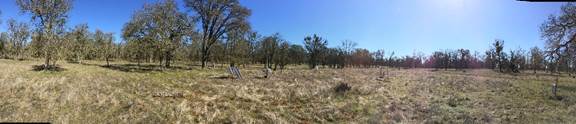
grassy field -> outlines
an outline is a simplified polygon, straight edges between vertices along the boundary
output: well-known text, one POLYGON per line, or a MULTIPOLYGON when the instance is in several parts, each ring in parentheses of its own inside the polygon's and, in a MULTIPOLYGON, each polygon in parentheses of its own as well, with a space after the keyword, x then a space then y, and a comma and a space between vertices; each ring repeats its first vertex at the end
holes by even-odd
POLYGON ((490 70, 444 71, 433 71, 429 69, 392 69, 388 75, 380 79, 379 69, 330 69, 310 70, 299 68, 277 71, 271 79, 263 79, 259 67, 240 68, 246 79, 234 80, 226 78, 227 72, 221 68, 201 70, 196 67, 192 68, 184 67, 165 69, 158 69, 151 66, 139 67, 133 65, 118 63, 106 68, 96 64, 75 64, 61 63, 62 71, 56 72, 33 71, 32 66, 40 64, 40 61, 24 61, 0 60, 0 121, 18 122, 23 121, 31 121, 61 123, 248 123, 383 123, 467 123, 471 122, 482 123, 576 123, 576 79, 565 75, 560 79, 559 90, 562 100, 551 100, 550 88, 553 76, 543 73, 533 74, 528 72, 515 75, 497 73, 490 70), (343 93, 338 93, 333 90, 339 83, 348 83, 352 89, 343 93))

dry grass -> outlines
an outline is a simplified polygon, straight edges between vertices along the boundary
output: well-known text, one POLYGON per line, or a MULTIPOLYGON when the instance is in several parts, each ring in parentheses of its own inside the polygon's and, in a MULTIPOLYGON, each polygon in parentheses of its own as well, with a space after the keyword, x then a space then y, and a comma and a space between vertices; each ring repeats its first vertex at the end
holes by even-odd
MULTIPOLYGON (((219 78, 228 75, 224 69, 203 70, 195 68, 177 68, 149 71, 131 68, 126 69, 104 68, 94 63, 85 65, 61 63, 65 71, 55 72, 32 71, 32 66, 41 62, 23 61, 0 60, 0 121, 34 121, 60 123, 245 123, 375 123, 385 122, 416 123, 430 122, 453 123, 475 122, 480 123, 536 123, 540 122, 557 123, 576 123, 576 88, 575 79, 568 77, 562 77, 559 86, 563 100, 550 100, 550 88, 552 77, 545 74, 532 74, 508 75, 495 73, 489 70, 447 71, 432 71, 425 69, 401 70, 394 69, 382 80, 377 69, 335 69, 308 70, 301 67, 278 72, 270 79, 262 79, 263 74, 256 66, 241 68, 245 80, 237 80, 219 78), (352 89, 343 93, 336 93, 333 88, 342 83, 347 83, 352 89)), ((117 67, 124 64, 116 62, 117 67)))

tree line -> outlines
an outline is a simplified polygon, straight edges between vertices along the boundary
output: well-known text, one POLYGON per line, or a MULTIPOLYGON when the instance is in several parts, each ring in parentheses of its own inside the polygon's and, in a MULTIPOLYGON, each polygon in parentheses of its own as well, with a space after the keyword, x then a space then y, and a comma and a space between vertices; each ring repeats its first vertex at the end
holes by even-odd
POLYGON ((76 63, 81 63, 85 60, 100 60, 106 62, 106 66, 110 66, 110 61, 127 61, 137 63, 155 63, 162 67, 170 67, 175 62, 184 62, 190 64, 196 64, 204 68, 218 64, 244 65, 255 64, 263 64, 266 68, 277 69, 283 69, 290 64, 307 64, 311 68, 316 68, 320 66, 331 68, 343 68, 347 67, 366 68, 384 66, 402 68, 423 68, 450 69, 489 68, 502 72, 518 73, 522 70, 528 70, 569 71, 574 72, 575 59, 574 34, 576 7, 570 3, 561 7, 562 13, 557 16, 552 15, 541 26, 542 38, 546 40, 546 47, 542 49, 534 47, 527 51, 519 48, 515 50, 505 51, 504 46, 504 41, 498 39, 490 44, 491 48, 483 53, 466 49, 446 50, 435 51, 426 57, 423 52, 405 56, 396 56, 393 51, 378 50, 374 51, 356 47, 357 43, 350 40, 345 40, 335 47, 328 47, 328 40, 316 34, 303 37, 302 44, 296 44, 282 38, 281 34, 262 35, 252 29, 247 19, 251 14, 251 10, 241 5, 238 0, 184 0, 186 11, 179 10, 175 0, 162 0, 152 3, 148 3, 132 14, 131 19, 125 23, 120 34, 122 39, 115 39, 113 32, 105 32, 98 29, 91 31, 87 24, 81 24, 71 27, 67 27, 68 13, 73 5, 71 0, 17 0, 16 2, 22 13, 30 15, 31 22, 21 22, 11 19, 6 20, 7 31, 0 33, 0 58, 22 60, 32 58, 44 58, 43 69, 50 69, 56 66, 56 62, 60 60, 76 63))

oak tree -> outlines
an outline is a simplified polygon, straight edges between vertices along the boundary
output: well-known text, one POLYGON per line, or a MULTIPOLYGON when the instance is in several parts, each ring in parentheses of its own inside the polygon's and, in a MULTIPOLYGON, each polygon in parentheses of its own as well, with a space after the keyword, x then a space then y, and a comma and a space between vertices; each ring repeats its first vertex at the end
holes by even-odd
POLYGON ((198 18, 199 20, 201 39, 201 47, 200 51, 201 55, 202 68, 204 68, 211 54, 211 49, 214 44, 223 39, 228 31, 244 26, 248 23, 246 18, 251 15, 251 11, 247 8, 241 5, 238 0, 184 0, 186 7, 190 8, 198 18))
POLYGON ((322 54, 326 51, 327 47, 327 41, 320 37, 315 34, 312 36, 308 36, 304 38, 304 41, 305 47, 308 53, 308 60, 310 68, 312 68, 312 69, 319 65, 322 59, 324 54, 322 54))
POLYGON ((55 64, 50 63, 58 49, 57 43, 61 41, 61 34, 63 34, 65 24, 68 18, 68 13, 72 7, 72 0, 17 0, 16 2, 20 9, 22 13, 26 13, 30 14, 35 25, 37 36, 33 41, 38 42, 38 44, 41 44, 41 53, 42 51, 45 59, 44 69, 49 69, 55 64))

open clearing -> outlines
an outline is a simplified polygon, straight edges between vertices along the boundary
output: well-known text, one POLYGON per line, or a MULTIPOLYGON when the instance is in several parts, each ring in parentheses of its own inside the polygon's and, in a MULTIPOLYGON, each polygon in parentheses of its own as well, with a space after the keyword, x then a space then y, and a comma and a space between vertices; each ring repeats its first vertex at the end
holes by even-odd
POLYGON ((98 65, 88 65, 60 63, 65 71, 55 72, 32 71, 32 66, 42 62, 36 61, 22 61, 0 60, 0 121, 32 121, 60 123, 200 123, 320 123, 343 122, 373 123, 384 122, 417 123, 427 122, 454 123, 472 122, 483 123, 539 123, 576 123, 576 80, 566 75, 560 79, 559 90, 562 100, 551 100, 550 95, 551 80, 555 77, 542 73, 534 74, 527 72, 516 75, 500 74, 490 70, 444 71, 432 71, 428 69, 391 69, 389 77, 379 78, 379 69, 330 69, 310 70, 301 68, 277 71, 271 79, 261 79, 262 73, 257 67, 241 68, 245 80, 235 80, 223 78, 228 73, 223 69, 173 68, 162 71, 130 68, 115 62, 115 67, 105 68, 98 65), (341 83, 347 83, 353 88, 349 91, 342 94, 334 92, 334 87, 341 83))

